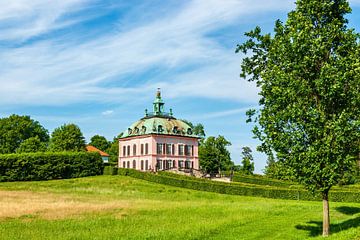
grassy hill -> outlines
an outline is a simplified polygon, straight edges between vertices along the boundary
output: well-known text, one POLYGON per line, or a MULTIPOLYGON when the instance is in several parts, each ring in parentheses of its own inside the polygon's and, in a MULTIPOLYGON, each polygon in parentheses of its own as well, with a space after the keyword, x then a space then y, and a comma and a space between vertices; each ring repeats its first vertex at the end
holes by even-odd
MULTIPOLYGON (((323 239, 320 235, 321 231, 322 203, 318 202, 273 199, 228 195, 178 188, 149 182, 125 176, 98 176, 92 177, 62 180, 31 182, 14 182, 0 183, 0 233, 1 239, 323 239)), ((332 236, 327 239, 360 239, 360 203, 342 203, 331 203, 332 236)))

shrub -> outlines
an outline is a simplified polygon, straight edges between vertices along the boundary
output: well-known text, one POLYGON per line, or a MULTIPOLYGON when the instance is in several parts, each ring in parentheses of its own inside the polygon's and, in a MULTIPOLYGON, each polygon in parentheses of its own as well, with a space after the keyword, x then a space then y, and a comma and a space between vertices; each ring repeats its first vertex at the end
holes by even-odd
POLYGON ((0 155, 0 181, 19 181, 42 180, 83 177, 95 175, 99 175, 103 173, 103 162, 100 155, 98 153, 78 152, 58 152, 56 153, 50 152, 44 153, 9 154, 4 155, 0 155))

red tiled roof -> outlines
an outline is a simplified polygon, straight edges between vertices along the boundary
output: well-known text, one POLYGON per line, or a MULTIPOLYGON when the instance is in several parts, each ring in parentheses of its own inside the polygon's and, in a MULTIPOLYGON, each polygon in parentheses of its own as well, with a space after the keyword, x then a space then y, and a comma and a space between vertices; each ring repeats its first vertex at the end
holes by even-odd
POLYGON ((106 153, 102 151, 91 145, 87 145, 86 148, 87 151, 90 152, 99 152, 101 156, 105 157, 109 157, 109 154, 106 153))

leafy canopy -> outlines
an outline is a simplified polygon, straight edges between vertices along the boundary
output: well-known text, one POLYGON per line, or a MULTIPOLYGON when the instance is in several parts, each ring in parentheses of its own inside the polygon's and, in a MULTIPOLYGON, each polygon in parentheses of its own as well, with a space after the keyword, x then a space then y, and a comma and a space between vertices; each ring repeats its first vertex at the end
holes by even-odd
POLYGON ((34 136, 36 137, 27 138, 29 139, 24 140, 16 150, 16 153, 30 153, 41 152, 45 152, 47 149, 46 143, 42 142, 38 136, 34 136))
POLYGON ((109 147, 110 147, 111 143, 103 136, 98 135, 94 135, 90 140, 89 146, 90 145, 91 145, 101 150, 106 152, 109 147))
POLYGON ((204 140, 203 142, 199 147, 199 160, 201 168, 207 173, 218 173, 224 170, 228 170, 234 165, 230 157, 230 153, 227 149, 227 146, 229 146, 232 144, 222 136, 215 137, 211 136, 204 140))
POLYGON ((278 20, 275 25, 274 36, 268 34, 262 35, 259 26, 245 35, 249 38, 245 43, 238 45, 237 52, 253 53, 242 61, 242 77, 248 77, 250 81, 255 81, 261 90, 259 103, 261 107, 257 115, 254 110, 248 112, 258 124, 254 129, 255 136, 262 141, 260 149, 270 155, 275 153, 275 157, 293 172, 294 176, 310 190, 327 193, 333 185, 338 183, 349 170, 359 153, 360 125, 360 62, 359 35, 347 27, 348 22, 344 15, 351 12, 348 2, 344 0, 297 0, 296 9, 288 14, 288 18, 285 24, 278 20))
POLYGON ((80 129, 77 125, 73 124, 64 124, 54 130, 51 136, 50 146, 50 150, 55 152, 64 151, 85 151, 85 140, 83 135, 80 129))
POLYGON ((34 137, 38 137, 41 142, 48 142, 49 138, 48 131, 44 127, 40 125, 40 123, 30 118, 30 116, 21 116, 13 114, 13 115, 4 118, 0 118, 0 154, 15 153, 16 149, 27 139, 34 137))

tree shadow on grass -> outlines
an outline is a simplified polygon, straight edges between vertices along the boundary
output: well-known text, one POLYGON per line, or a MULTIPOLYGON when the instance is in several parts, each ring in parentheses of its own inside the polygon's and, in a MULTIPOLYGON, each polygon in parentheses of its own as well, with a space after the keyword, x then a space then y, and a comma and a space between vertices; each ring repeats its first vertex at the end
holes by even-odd
MULTIPOLYGON (((335 224, 330 224, 330 232, 332 233, 336 233, 352 228, 356 228, 360 226, 360 216, 358 217, 346 220, 342 222, 335 224)), ((322 222, 320 221, 310 221, 305 225, 296 225, 295 228, 300 230, 304 230, 309 232, 309 236, 314 237, 318 236, 322 234, 322 222)), ((343 206, 341 207, 337 207, 336 210, 344 214, 349 215, 353 215, 359 213, 360 213, 360 208, 354 207, 349 207, 343 206)))
POLYGON ((360 208, 356 207, 340 206, 342 207, 337 207, 336 210, 344 214, 349 215, 353 215, 359 213, 360 213, 360 208))

